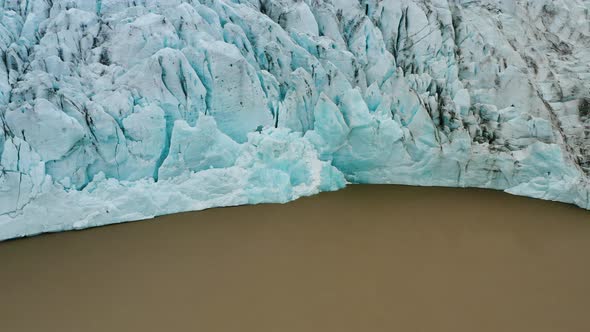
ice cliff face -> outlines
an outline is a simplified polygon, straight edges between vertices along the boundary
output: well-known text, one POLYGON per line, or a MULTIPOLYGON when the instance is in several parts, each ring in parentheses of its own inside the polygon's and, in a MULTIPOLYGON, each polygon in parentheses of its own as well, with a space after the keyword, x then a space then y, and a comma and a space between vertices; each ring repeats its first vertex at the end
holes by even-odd
POLYGON ((285 202, 301 196, 343 187, 347 182, 486 187, 505 190, 511 193, 572 203, 590 209, 590 0, 187 0, 0 0, 0 239, 140 219, 168 213, 211 207, 266 202, 285 202))

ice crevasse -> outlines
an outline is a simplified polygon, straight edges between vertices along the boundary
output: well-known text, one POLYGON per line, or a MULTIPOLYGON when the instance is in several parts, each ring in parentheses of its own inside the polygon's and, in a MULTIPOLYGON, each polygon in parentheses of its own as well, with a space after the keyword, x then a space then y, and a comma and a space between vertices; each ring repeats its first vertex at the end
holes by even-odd
POLYGON ((350 183, 382 183, 493 188, 519 195, 571 203, 590 210, 590 0, 139 0, 0 0, 0 240, 52 231, 76 229, 210 207, 287 201, 324 191, 336 190, 350 183))

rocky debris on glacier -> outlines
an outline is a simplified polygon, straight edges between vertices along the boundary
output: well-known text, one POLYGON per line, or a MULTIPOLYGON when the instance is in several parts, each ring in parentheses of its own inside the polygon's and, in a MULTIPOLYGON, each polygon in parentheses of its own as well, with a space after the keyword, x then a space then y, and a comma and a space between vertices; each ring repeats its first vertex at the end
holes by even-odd
POLYGON ((398 0, 28 0, 0 0, 0 239, 149 218, 157 215, 218 206, 288 201, 301 196, 343 187, 347 182, 484 187, 505 190, 514 194, 573 203, 589 209, 590 145, 590 0, 398 0))

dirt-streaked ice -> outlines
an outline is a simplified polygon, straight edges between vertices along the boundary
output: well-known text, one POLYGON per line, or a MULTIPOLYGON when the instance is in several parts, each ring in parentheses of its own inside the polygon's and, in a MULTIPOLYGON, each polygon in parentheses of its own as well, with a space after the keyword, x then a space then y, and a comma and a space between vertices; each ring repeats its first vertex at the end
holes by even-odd
POLYGON ((149 218, 163 214, 221 206, 270 202, 284 202, 322 191, 340 189, 349 182, 483 187, 590 208, 590 0, 398 0, 28 0, 0 0, 0 239, 149 218))

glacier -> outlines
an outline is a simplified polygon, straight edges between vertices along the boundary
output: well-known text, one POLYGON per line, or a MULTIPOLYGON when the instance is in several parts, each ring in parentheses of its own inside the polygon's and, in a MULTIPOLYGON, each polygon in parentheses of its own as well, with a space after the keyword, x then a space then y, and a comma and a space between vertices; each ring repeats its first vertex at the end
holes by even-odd
POLYGON ((395 184, 491 188, 518 195, 571 203, 590 210, 590 0, 91 0, 0 0, 0 240, 37 234, 90 227, 212 207, 287 201, 324 191, 338 190, 350 183, 395 184))

